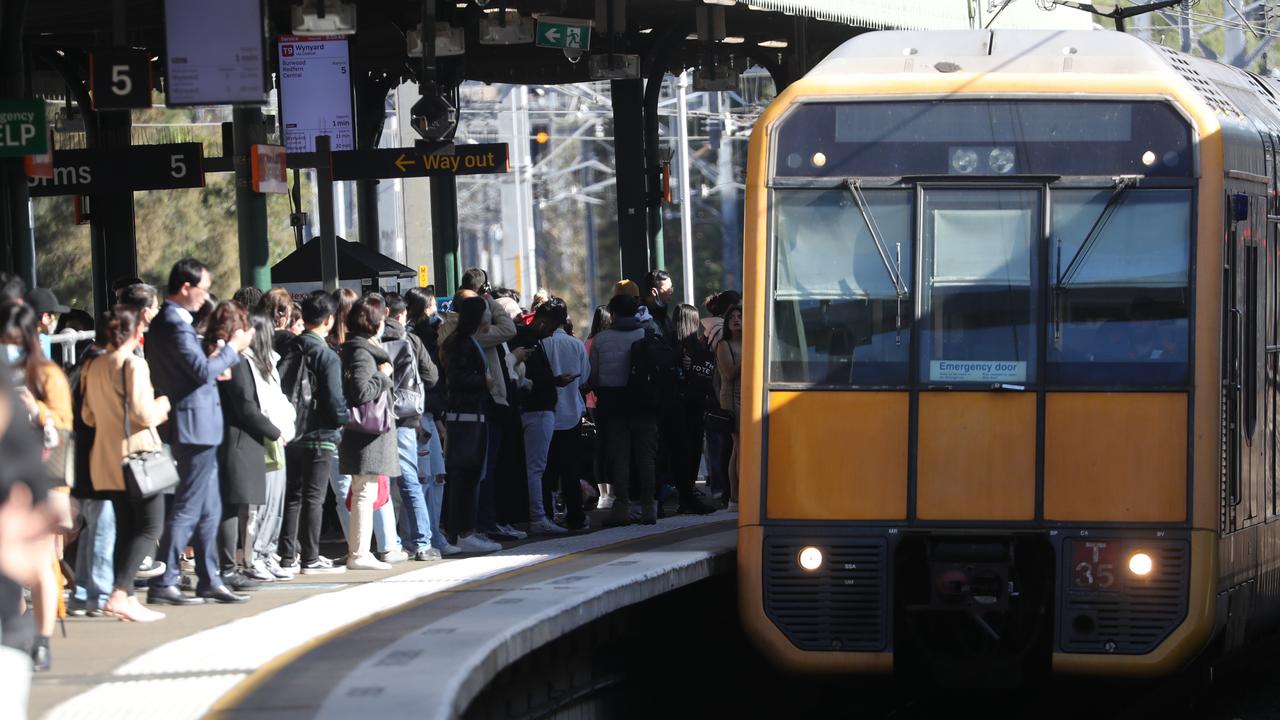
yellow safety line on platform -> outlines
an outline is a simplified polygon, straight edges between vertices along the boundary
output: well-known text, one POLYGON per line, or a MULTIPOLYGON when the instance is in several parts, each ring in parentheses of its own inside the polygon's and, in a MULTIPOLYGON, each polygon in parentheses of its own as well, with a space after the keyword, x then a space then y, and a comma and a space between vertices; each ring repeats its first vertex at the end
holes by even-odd
MULTIPOLYGON (((585 555, 599 553, 622 546, 653 539, 656 534, 623 540, 604 546, 573 552, 560 557, 513 569, 488 578, 483 578, 417 598, 405 604, 383 610, 322 634, 282 653, 255 670, 216 701, 204 717, 213 720, 223 720, 254 692, 303 655, 336 639, 391 615, 413 609, 439 598, 506 580, 534 570, 554 566, 585 555)), ((689 534, 718 526, 723 523, 715 522, 672 531, 671 535, 689 534)))

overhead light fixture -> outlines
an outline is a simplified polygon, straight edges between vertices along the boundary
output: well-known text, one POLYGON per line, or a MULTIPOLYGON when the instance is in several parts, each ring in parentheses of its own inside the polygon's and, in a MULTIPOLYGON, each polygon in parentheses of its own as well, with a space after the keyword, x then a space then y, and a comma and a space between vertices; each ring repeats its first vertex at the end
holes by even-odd
POLYGON ((758 46, 768 48, 774 48, 778 49, 787 48, 789 44, 788 41, 779 39, 780 40, 771 40, 758 43, 758 46))
POLYGON ((479 42, 483 45, 499 45, 530 44, 534 42, 536 23, 532 18, 523 17, 516 10, 506 10, 502 12, 496 12, 497 8, 486 8, 485 13, 480 19, 479 28, 479 42))
MULTIPOLYGON (((465 54, 465 35, 464 28, 451 26, 446 22, 436 22, 435 27, 435 57, 457 56, 465 54)), ((424 51, 421 34, 421 24, 417 27, 406 32, 407 55, 411 57, 422 57, 424 51)))
POLYGON ((745 42, 745 38, 740 36, 725 36, 720 42, 727 44, 741 44, 745 42))
POLYGON ((704 4, 710 5, 729 6, 734 6, 738 4, 738 0, 703 0, 704 4))
POLYGON ((302 36, 347 35, 356 33, 356 4, 337 0, 303 0, 302 4, 291 6, 292 26, 294 34, 302 36))

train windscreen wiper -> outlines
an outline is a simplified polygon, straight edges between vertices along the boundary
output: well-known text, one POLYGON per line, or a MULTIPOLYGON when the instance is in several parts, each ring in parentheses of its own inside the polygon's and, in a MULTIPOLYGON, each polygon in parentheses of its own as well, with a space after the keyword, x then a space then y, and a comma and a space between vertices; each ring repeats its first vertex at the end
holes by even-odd
POLYGON ((1068 291, 1073 281, 1105 229, 1123 202, 1129 189, 1135 186, 1143 177, 1139 175, 1123 175, 1115 178, 1111 193, 1081 244, 1064 269, 1062 262, 1062 239, 1060 234, 1055 237, 1055 245, 1057 256, 1057 273, 1054 284, 1054 345, 1061 348, 1061 327, 1062 323, 1060 295, 1068 291))
POLYGON ((897 308, 895 323, 895 343, 901 345, 902 311, 902 304, 908 292, 901 274, 901 242, 896 243, 894 257, 891 258, 889 249, 878 227, 861 187, 860 180, 846 177, 844 184, 849 191, 863 219, 875 245, 885 270, 895 289, 897 308))

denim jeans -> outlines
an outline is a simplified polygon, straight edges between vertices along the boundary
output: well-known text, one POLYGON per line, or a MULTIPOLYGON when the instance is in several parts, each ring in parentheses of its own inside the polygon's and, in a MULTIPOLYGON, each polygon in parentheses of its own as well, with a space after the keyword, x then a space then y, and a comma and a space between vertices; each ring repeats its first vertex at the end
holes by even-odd
POLYGON ((529 521, 534 522, 545 518, 549 519, 544 507, 543 490, 543 480, 555 424, 554 412, 550 411, 524 412, 521 417, 523 429, 527 468, 527 481, 529 505, 529 521))
POLYGON ((411 552, 420 549, 426 549, 431 546, 432 530, 423 488, 419 480, 417 429, 413 427, 397 427, 397 440, 401 474, 396 480, 402 501, 399 514, 401 521, 399 525, 402 545, 411 552))
POLYGON ((109 500, 85 499, 80 501, 80 513, 86 522, 79 536, 75 562, 75 584, 74 599, 91 608, 102 606, 113 589, 114 578, 113 559, 116 529, 115 516, 112 504, 109 500))
MULTIPOLYGON (((396 530, 395 511, 394 503, 389 502, 373 512, 373 545, 378 552, 392 551, 401 549, 400 541, 396 530)), ((350 538, 349 528, 350 512, 346 506, 346 499, 352 484, 352 476, 337 473, 337 463, 334 463, 330 477, 330 482, 334 492, 338 517, 345 537, 350 538)))
POLYGON ((441 529, 445 483, 438 477, 445 475, 445 467, 439 430, 430 416, 423 416, 420 426, 431 434, 428 442, 418 442, 418 476, 423 492, 431 529, 430 543, 438 549, 444 549, 448 542, 441 529))

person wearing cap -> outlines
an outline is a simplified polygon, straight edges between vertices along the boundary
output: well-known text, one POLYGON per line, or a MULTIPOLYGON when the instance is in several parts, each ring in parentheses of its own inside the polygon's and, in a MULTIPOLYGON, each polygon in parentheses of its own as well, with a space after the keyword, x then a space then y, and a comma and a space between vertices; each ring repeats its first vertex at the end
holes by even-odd
POLYGON ((46 358, 52 358, 52 348, 49 336, 53 334, 56 327, 58 315, 68 312, 70 308, 59 303, 55 294, 47 288, 34 288, 26 294, 25 301, 37 314, 38 326, 41 348, 46 358))

